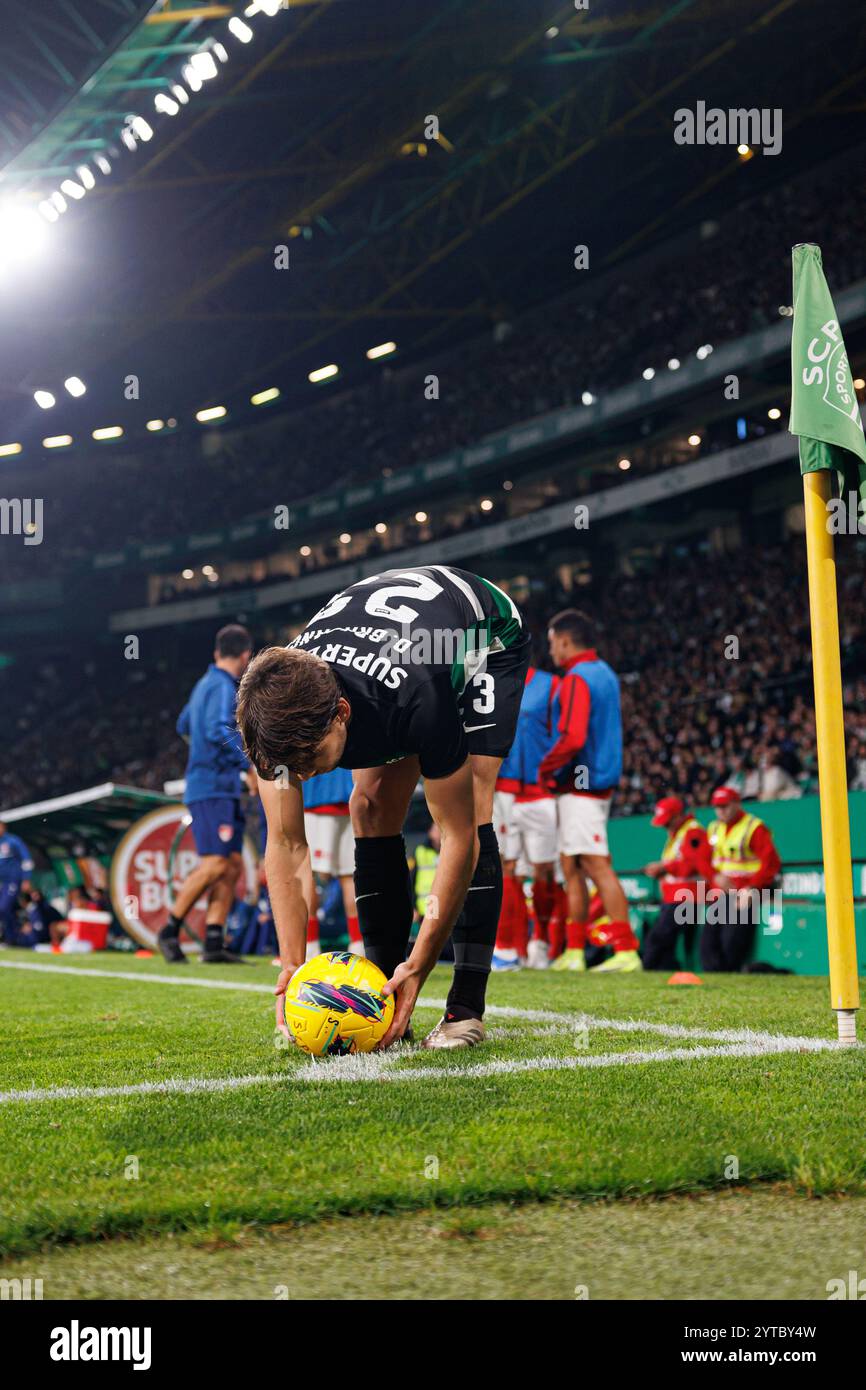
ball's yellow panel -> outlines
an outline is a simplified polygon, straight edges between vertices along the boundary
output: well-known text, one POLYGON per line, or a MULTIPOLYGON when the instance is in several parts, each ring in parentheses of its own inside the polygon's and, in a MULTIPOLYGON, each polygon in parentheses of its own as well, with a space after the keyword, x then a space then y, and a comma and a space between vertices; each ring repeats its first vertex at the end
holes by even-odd
POLYGON ((381 994, 387 978, 377 966, 365 958, 346 952, 329 952, 316 957, 299 968, 291 978, 285 995, 285 1021, 294 1039, 302 1049, 313 1055, 339 1055, 372 1050, 388 1030, 394 1014, 394 998, 381 994))

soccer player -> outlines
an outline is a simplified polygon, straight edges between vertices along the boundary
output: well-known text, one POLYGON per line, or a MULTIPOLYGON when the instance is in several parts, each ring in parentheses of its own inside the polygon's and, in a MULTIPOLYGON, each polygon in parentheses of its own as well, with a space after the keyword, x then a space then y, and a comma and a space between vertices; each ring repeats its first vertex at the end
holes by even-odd
POLYGON ((687 924, 685 920, 687 905, 690 927, 696 922, 696 903, 699 882, 710 882, 712 875, 711 852, 706 831, 687 809, 681 798, 671 795, 660 799, 656 804, 651 824, 666 829, 667 836, 661 859, 647 864, 642 872, 661 881, 662 905, 657 921, 643 943, 642 959, 644 970, 680 970, 676 954, 678 937, 687 924))
POLYGON ((29 849, 21 838, 7 830, 6 823, 0 820, 0 935, 9 945, 17 942, 18 923, 16 911, 20 892, 29 888, 29 876, 34 866, 29 849))
POLYGON ((710 823, 707 833, 712 855, 714 894, 709 894, 705 922, 701 930, 700 947, 702 968, 708 972, 724 971, 737 972, 743 968, 752 946, 756 927, 760 921, 760 891, 771 887, 780 872, 781 862, 770 828, 758 817, 744 810, 738 791, 729 786, 720 786, 712 793, 711 801, 718 818, 710 823))
POLYGON ((594 645, 593 621, 580 610, 566 609, 552 618, 548 631, 550 655, 555 665, 564 672, 556 694, 558 740, 541 762, 539 772, 541 785, 557 793, 561 859, 569 901, 568 948, 556 963, 559 969, 585 970, 585 946, 588 910, 586 877, 593 879, 610 922, 604 929, 604 941, 615 953, 594 970, 599 971, 631 971, 641 969, 637 940, 629 923, 627 901, 608 852, 607 826, 612 796, 622 772, 622 728, 618 679, 608 664, 600 659, 594 645))
MULTIPOLYGON (((351 773, 347 769, 336 768, 330 772, 311 778, 303 784, 304 819, 306 839, 310 849, 313 874, 339 878, 347 924, 350 952, 362 955, 363 949, 354 892, 354 841, 349 806, 353 785, 351 773)), ((307 941, 307 959, 319 954, 319 923, 314 904, 309 918, 307 941)))
MULTIPOLYGON (((354 785, 350 807, 355 838, 355 890, 365 954, 383 970, 396 997, 395 1015, 382 1047, 404 1036, 420 989, 451 932, 456 966, 444 1016, 424 1043, 433 1048, 467 1047, 482 1042, 484 1005, 502 894, 502 868, 492 821, 493 792, 498 769, 512 742, 529 656, 529 641, 520 612, 505 593, 479 576, 441 564, 390 571, 360 580, 332 598, 286 648, 269 648, 255 657, 241 683, 237 714, 247 752, 260 777, 260 792, 268 823, 267 874, 283 966, 276 993, 283 994, 291 974, 302 964, 311 893, 310 857, 304 831, 301 781, 339 766, 353 769, 354 785), (405 958, 413 916, 412 888, 401 829, 420 773, 429 810, 441 831, 442 847, 426 913, 410 954, 405 958)), ((281 999, 277 998, 277 1021, 282 1030, 281 999)))
POLYGON ((503 860, 503 904, 494 958, 494 969, 518 969, 524 958, 531 968, 545 969, 549 958, 548 927, 561 891, 554 879, 557 850, 557 815, 554 794, 539 784, 539 765, 556 740, 553 716, 557 679, 549 673, 531 666, 527 672, 514 742, 497 778, 495 801, 497 831, 503 860), (528 913, 518 866, 522 859, 531 867, 533 904, 537 934, 528 942, 528 913))
POLYGON ((197 683, 178 720, 177 732, 189 742, 185 796, 200 861, 180 888, 167 923, 158 936, 159 951, 170 964, 187 961, 178 939, 185 917, 202 894, 207 893, 205 946, 200 958, 202 963, 238 963, 241 958, 224 949, 223 932, 242 865, 244 818, 241 801, 243 775, 251 791, 255 791, 255 778, 251 776, 235 721, 238 685, 252 655, 252 638, 245 627, 231 623, 217 633, 213 662, 197 683))

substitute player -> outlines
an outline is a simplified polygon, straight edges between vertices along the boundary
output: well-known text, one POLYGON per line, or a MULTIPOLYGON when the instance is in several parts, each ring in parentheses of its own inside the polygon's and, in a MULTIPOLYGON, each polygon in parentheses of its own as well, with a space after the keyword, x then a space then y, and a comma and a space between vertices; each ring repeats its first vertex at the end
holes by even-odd
MULTIPOLYGON (((339 879, 347 925, 350 952, 362 955, 363 949, 355 899, 354 885, 355 845, 350 816, 349 803, 353 787, 351 771, 336 768, 332 771, 309 779, 303 783, 304 818, 306 839, 310 848, 313 873, 323 877, 339 879)), ((307 941, 307 959, 319 954, 319 923, 314 907, 309 919, 307 941)))
POLYGON ((539 784, 539 764, 555 742, 554 707, 557 679, 550 673, 530 666, 527 672, 514 741, 497 777, 495 798, 496 826, 503 863, 503 903, 494 959, 494 969, 517 969, 524 958, 531 968, 546 968, 549 960, 548 926, 561 890, 554 880, 557 855, 557 816, 555 795, 539 784), (518 870, 521 860, 531 867, 532 893, 537 935, 528 943, 528 916, 526 902, 518 870))
POLYGON ((267 873, 283 965, 276 993, 283 994, 292 972, 302 964, 311 891, 310 855, 304 831, 300 783, 337 765, 354 769, 354 786, 350 806, 356 842, 355 875, 356 900, 366 956, 382 968, 397 999, 394 1020, 381 1045, 404 1037, 419 990, 452 932, 456 967, 443 1018, 424 1043, 431 1048, 465 1047, 482 1042, 484 1004, 502 895, 502 868, 491 816, 497 771, 512 742, 529 656, 529 641, 520 613, 507 595, 485 579, 457 568, 434 565, 386 572, 359 581, 329 600, 288 647, 262 651, 248 668, 239 690, 238 721, 249 757, 261 778, 261 795, 268 821, 267 873), (404 960, 414 911, 402 826, 420 773, 429 809, 441 832, 442 848, 426 913, 409 956, 404 960))
POLYGON ((573 927, 568 949, 557 963, 559 969, 585 970, 585 939, 588 908, 586 877, 593 879, 610 922, 604 929, 604 944, 612 946, 614 954, 594 970, 599 971, 631 971, 641 969, 637 940, 629 923, 627 902, 608 850, 607 826, 612 796, 622 772, 622 727, 618 679, 608 664, 600 659, 594 645, 593 621, 582 611, 568 608, 552 618, 548 631, 550 655, 555 665, 564 672, 556 694, 558 740, 540 764, 540 784, 558 794, 560 849, 569 900, 569 916, 573 927))
POLYGON ((34 867, 32 856, 27 846, 20 837, 8 831, 5 823, 0 819, 0 938, 11 944, 16 944, 18 929, 17 909, 20 893, 29 889, 29 876, 34 867))
POLYGON ((213 662, 197 683, 178 720, 177 732, 189 742, 185 798, 190 813, 199 862, 179 889, 168 922, 158 935, 159 950, 169 964, 187 961, 178 939, 185 917, 202 893, 207 893, 205 946, 200 958, 202 963, 237 963, 241 958, 224 949, 223 933, 242 865, 244 819, 241 801, 243 775, 251 791, 255 790, 235 721, 238 683, 252 655, 252 638, 245 627, 232 623, 217 633, 213 662))

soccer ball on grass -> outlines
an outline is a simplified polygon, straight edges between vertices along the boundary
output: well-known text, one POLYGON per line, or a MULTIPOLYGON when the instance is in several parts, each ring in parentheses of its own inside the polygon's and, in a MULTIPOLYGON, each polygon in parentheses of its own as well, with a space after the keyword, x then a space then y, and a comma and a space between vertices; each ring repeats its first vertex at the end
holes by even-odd
POLYGON ((289 980, 285 996, 285 1022, 296 1043, 306 1052, 315 1056, 332 1056, 371 1051, 388 1031, 394 1014, 394 998, 381 993, 387 981, 383 972, 368 959, 347 952, 329 952, 317 956, 300 967, 289 980))

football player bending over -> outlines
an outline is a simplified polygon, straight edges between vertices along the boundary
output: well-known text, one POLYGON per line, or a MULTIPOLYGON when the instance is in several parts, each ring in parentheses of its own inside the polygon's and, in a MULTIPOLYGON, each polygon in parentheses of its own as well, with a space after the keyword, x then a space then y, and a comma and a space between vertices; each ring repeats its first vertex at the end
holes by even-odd
POLYGON ((246 749, 261 779, 260 792, 268 823, 266 869, 283 967, 277 985, 277 1024, 284 1033, 281 997, 293 972, 303 963, 312 878, 304 827, 301 782, 340 765, 354 771, 350 810, 355 838, 355 891, 365 955, 385 972, 397 1007, 382 1047, 406 1036, 416 998, 449 935, 453 936, 455 967, 444 1016, 425 1040, 426 1047, 453 1048, 475 1045, 484 1039, 483 1012, 502 895, 502 866, 491 817, 496 773, 513 739, 531 646, 521 614, 504 591, 479 576, 451 567, 434 565, 376 574, 335 595, 286 648, 266 648, 249 665, 240 687, 237 714, 246 749), (413 894, 401 828, 420 774, 428 807, 441 832, 442 848, 424 918, 408 960, 406 954, 413 917, 413 894))

